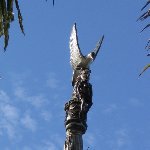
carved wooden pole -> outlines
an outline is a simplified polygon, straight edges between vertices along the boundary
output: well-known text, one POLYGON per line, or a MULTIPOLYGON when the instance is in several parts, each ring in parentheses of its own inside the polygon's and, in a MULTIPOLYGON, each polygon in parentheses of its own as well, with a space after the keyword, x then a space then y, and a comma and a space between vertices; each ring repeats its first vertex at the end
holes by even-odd
POLYGON ((90 83, 88 82, 89 80, 90 71, 86 68, 81 68, 80 73, 73 87, 73 93, 71 98, 70 101, 65 104, 66 117, 65 121, 66 133, 66 139, 64 147, 64 150, 83 150, 83 144, 82 135, 86 132, 87 128, 87 123, 86 125, 87 118, 87 114, 89 110, 89 109, 92 105, 92 87, 90 83))
POLYGON ((72 30, 70 38, 70 60, 73 71, 73 76, 72 81, 73 91, 71 99, 65 105, 66 117, 65 121, 66 133, 66 140, 64 146, 64 150, 83 150, 83 144, 82 135, 86 133, 87 127, 87 114, 89 110, 92 105, 92 86, 89 82, 90 72, 91 74, 90 68, 89 70, 90 65, 95 59, 98 53, 104 38, 104 35, 101 39, 97 44, 96 48, 90 53, 86 56, 83 56, 80 50, 78 42, 76 24, 74 24, 72 30))

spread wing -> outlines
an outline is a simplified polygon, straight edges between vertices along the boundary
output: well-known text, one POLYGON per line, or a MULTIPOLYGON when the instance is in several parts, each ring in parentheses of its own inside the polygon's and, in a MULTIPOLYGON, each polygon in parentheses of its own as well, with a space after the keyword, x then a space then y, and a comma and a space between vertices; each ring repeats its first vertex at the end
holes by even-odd
POLYGON ((73 26, 71 33, 69 46, 70 48, 70 62, 73 69, 74 71, 78 65, 82 60, 83 58, 84 60, 84 57, 81 52, 79 47, 77 33, 76 24, 76 22, 73 26))
POLYGON ((95 49, 94 49, 92 53, 94 53, 94 58, 92 59, 95 59, 100 49, 104 39, 104 34, 102 37, 98 42, 95 49))

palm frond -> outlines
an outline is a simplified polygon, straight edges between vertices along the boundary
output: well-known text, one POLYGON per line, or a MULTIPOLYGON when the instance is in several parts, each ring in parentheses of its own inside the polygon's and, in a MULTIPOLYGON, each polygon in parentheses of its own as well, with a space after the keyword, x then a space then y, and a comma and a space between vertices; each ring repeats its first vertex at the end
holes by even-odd
POLYGON ((9 33, 9 29, 10 25, 8 16, 7 12, 7 8, 5 0, 1 0, 2 12, 2 25, 3 23, 2 27, 4 38, 4 50, 6 50, 7 45, 8 47, 9 33))
POLYGON ((140 77, 150 66, 150 64, 148 64, 148 66, 147 64, 139 75, 140 77))
MULTIPOLYGON (((11 22, 14 21, 14 14, 13 12, 14 0, 0 0, 0 37, 2 37, 3 35, 4 39, 4 51, 5 51, 8 45, 9 37, 9 30, 11 22)), ((24 30, 22 20, 23 20, 22 17, 18 2, 18 0, 15 0, 16 10, 17 8, 18 14, 18 18, 20 27, 23 34, 24 34, 24 30)))
POLYGON ((150 0, 148 0, 144 6, 142 7, 141 11, 145 9, 150 3, 150 0))
POLYGON ((150 24, 146 25, 140 32, 142 32, 149 27, 150 27, 150 24))
POLYGON ((3 23, 2 10, 2 6, 0 1, 0 38, 3 34, 3 24, 2 21, 3 23))
POLYGON ((24 29, 22 21, 23 21, 22 15, 19 7, 18 0, 15 0, 16 7, 18 12, 18 17, 20 28, 23 34, 25 35, 24 29))
MULTIPOLYGON (((55 0, 52 1, 54 7, 55 4, 55 0)), ((48 0, 46 0, 46 1, 47 1, 48 0)))
POLYGON ((149 39, 145 47, 146 50, 147 48, 147 52, 150 48, 150 44, 149 46, 150 42, 150 39, 149 39))
MULTIPOLYGON (((138 22, 139 20, 142 21, 148 18, 149 16, 150 18, 150 8, 149 10, 143 13, 137 20, 138 22)), ((150 66, 150 64, 148 64, 148 66, 147 64, 139 75, 140 77, 150 66)), ((145 47, 146 50, 147 48, 147 51, 150 50, 150 39, 149 39, 145 47)), ((143 10, 150 4, 150 0, 148 0, 144 6, 142 7, 141 12, 143 10)), ((147 25, 143 28, 141 32, 150 27, 150 24, 147 25)), ((150 56, 150 53, 148 53, 147 56, 150 56)))
POLYGON ((15 0, 7 0, 7 7, 8 19, 9 17, 10 21, 14 21, 14 17, 13 8, 13 1, 15 0))
POLYGON ((138 22, 139 20, 142 21, 146 19, 150 16, 150 8, 149 10, 142 14, 137 20, 138 22))

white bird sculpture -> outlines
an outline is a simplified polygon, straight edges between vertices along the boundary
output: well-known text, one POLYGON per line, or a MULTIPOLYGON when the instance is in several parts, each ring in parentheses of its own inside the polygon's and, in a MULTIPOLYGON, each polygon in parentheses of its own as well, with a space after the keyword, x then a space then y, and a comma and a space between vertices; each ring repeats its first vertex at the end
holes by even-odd
POLYGON ((69 46, 70 48, 70 63, 72 67, 73 71, 72 84, 73 86, 74 84, 75 83, 77 78, 80 73, 80 70, 83 69, 89 69, 90 65, 95 59, 99 51, 103 41, 104 37, 104 34, 98 43, 97 44, 96 48, 86 56, 83 56, 79 47, 77 33, 76 24, 76 22, 73 26, 71 33, 69 46))

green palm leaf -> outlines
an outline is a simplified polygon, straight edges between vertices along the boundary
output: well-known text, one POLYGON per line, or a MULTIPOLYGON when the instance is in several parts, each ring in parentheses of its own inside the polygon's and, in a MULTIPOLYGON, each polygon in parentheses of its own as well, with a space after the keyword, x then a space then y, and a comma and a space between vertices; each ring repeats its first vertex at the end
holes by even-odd
POLYGON ((18 12, 18 17, 20 28, 23 34, 25 35, 24 30, 23 23, 22 22, 23 20, 21 12, 19 7, 18 0, 15 0, 16 7, 18 12))
POLYGON ((2 14, 2 30, 4 37, 4 49, 5 51, 8 44, 9 36, 9 22, 7 12, 7 8, 5 0, 1 0, 2 14))
POLYGON ((150 64, 148 64, 148 66, 147 64, 139 75, 140 77, 150 66, 150 64))
MULTIPOLYGON (((138 21, 138 20, 143 21, 150 17, 150 9, 144 13, 140 16, 137 21, 138 21)), ((150 66, 150 64, 148 64, 148 66, 147 64, 139 75, 140 77, 150 66)), ((148 0, 141 10, 141 11, 145 9, 150 3, 150 0, 148 0)), ((150 39, 149 39, 145 48, 145 49, 150 50, 150 44, 149 46, 150 42, 150 39)), ((150 24, 147 25, 143 28, 141 32, 150 27, 150 24)), ((149 54, 146 56, 150 56, 150 54, 149 54)))
MULTIPOLYGON (((3 36, 4 38, 4 51, 5 51, 8 45, 9 37, 9 30, 11 22, 14 21, 14 14, 13 12, 14 0, 0 0, 0 37, 3 36)), ((23 34, 24 34, 24 30, 22 21, 23 21, 22 15, 19 7, 18 0, 15 0, 15 5, 18 12, 18 17, 20 28, 23 34)))
POLYGON ((7 6, 8 18, 10 21, 14 21, 14 17, 13 8, 13 1, 15 0, 7 0, 7 6))
MULTIPOLYGON (((23 19, 19 5, 18 0, 0 0, 0 37, 2 37, 3 35, 4 39, 4 49, 5 51, 8 45, 9 37, 9 29, 12 21, 14 21, 14 18, 13 7, 15 4, 18 14, 18 20, 20 27, 21 30, 24 35, 25 35, 23 24, 23 19)), ((54 5, 54 0, 53 1, 53 7, 54 5)))
POLYGON ((0 38, 3 34, 3 24, 2 21, 3 23, 2 10, 2 6, 0 1, 0 38))

